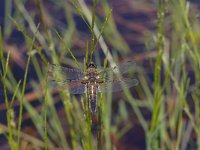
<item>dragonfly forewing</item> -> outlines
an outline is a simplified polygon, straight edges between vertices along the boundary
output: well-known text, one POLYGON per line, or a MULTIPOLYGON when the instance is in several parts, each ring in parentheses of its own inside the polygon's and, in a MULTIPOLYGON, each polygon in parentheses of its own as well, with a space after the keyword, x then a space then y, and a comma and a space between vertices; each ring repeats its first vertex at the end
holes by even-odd
POLYGON ((75 94, 82 94, 86 92, 86 90, 85 85, 81 83, 81 82, 84 77, 84 75, 83 70, 79 69, 71 68, 64 67, 56 65, 50 65, 49 73, 48 76, 50 80, 50 84, 54 86, 58 85, 62 90, 68 90, 70 93, 75 94))
POLYGON ((109 80, 110 78, 110 74, 117 73, 121 74, 125 74, 134 69, 135 67, 136 69, 136 62, 132 60, 128 60, 130 61, 127 61, 119 65, 117 65, 111 68, 101 69, 99 73, 99 75, 103 78, 105 77, 106 80, 109 80))
POLYGON ((63 76, 64 76, 65 79, 72 80, 77 80, 82 79, 84 78, 84 74, 83 70, 74 68, 69 68, 56 65, 50 65, 49 72, 49 77, 53 79, 57 79, 59 74, 63 76))

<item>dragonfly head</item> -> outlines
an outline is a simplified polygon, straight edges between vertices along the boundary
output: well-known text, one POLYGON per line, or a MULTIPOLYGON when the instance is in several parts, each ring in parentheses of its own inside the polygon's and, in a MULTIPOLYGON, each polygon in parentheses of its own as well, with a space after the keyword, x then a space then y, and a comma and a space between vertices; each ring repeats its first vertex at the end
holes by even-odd
POLYGON ((87 64, 87 69, 90 68, 95 68, 96 70, 97 67, 95 63, 93 62, 89 62, 91 63, 87 64))

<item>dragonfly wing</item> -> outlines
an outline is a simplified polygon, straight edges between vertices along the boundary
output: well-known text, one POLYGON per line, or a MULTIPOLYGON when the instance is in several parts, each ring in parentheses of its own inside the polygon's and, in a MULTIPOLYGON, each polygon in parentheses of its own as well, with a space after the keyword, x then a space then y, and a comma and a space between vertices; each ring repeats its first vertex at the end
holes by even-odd
POLYGON ((130 61, 126 61, 126 62, 119 65, 117 65, 111 68, 101 69, 99 74, 100 74, 101 77, 105 77, 104 76, 109 79, 109 77, 110 73, 114 73, 114 72, 122 74, 128 73, 130 70, 136 68, 136 62, 132 60, 128 60, 130 61))
POLYGON ((111 91, 111 92, 115 92, 123 90, 123 86, 125 88, 129 88, 137 85, 138 84, 138 80, 136 79, 128 78, 124 78, 122 79, 116 79, 105 81, 104 83, 100 84, 99 89, 100 92, 106 92, 104 93, 111 91))
POLYGON ((79 69, 71 68, 64 67, 56 65, 50 65, 49 72, 49 78, 54 79, 52 80, 57 79, 61 77, 57 77, 61 75, 62 75, 64 79, 73 80, 77 80, 82 79, 84 78, 84 74, 83 70, 79 69))
POLYGON ((73 94, 82 94, 86 92, 86 86, 80 82, 82 81, 80 80, 70 80, 72 81, 68 80, 64 80, 60 81, 56 80, 51 80, 50 83, 53 87, 54 86, 58 85, 58 88, 61 88, 61 90, 67 90, 67 88, 69 92, 73 94))
POLYGON ((72 80, 69 85, 69 89, 70 93, 75 94, 81 94, 85 93, 87 89, 85 84, 83 84, 82 85, 81 80, 72 80))

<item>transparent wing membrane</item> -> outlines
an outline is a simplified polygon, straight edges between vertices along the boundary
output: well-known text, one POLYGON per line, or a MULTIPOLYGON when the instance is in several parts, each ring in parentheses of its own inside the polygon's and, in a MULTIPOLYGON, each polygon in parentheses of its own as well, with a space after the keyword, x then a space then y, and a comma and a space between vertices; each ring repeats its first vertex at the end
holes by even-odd
POLYGON ((75 94, 81 94, 85 92, 86 90, 85 85, 81 83, 82 79, 84 78, 84 74, 82 70, 80 69, 70 68, 54 65, 50 65, 49 74, 49 78, 51 81, 52 85, 59 85, 64 91, 64 89, 68 89, 70 93, 75 94))
POLYGON ((86 92, 86 88, 85 84, 82 84, 80 80, 72 80, 69 84, 69 89, 70 93, 75 94, 82 94, 86 92))
POLYGON ((104 69, 106 70, 102 69, 101 68, 102 72, 101 70, 102 73, 106 72, 110 72, 110 71, 114 72, 118 71, 122 74, 127 73, 131 68, 135 68, 136 64, 136 62, 134 61, 130 60, 128 61, 127 61, 119 65, 114 66, 116 67, 108 68, 104 69))
POLYGON ((135 66, 136 68, 136 62, 131 60, 127 61, 126 62, 111 68, 101 69, 100 73, 98 74, 102 77, 106 76, 105 77, 108 81, 110 73, 118 73, 124 75, 122 74, 127 74, 129 71, 134 70, 135 66))
POLYGON ((86 92, 86 88, 84 84, 81 83, 81 80, 70 80, 72 81, 68 80, 59 81, 57 80, 51 80, 50 83, 50 85, 55 86, 59 86, 59 88, 61 88, 63 90, 69 90, 70 93, 75 94, 82 94, 86 92))
POLYGON ((83 79, 84 75, 83 70, 79 69, 71 68, 64 67, 55 65, 50 65, 49 72, 49 76, 53 79, 57 78, 58 74, 60 74, 64 76, 66 78, 64 79, 72 80, 83 79))
POLYGON ((104 93, 111 91, 111 92, 115 92, 123 90, 123 86, 125 88, 129 88, 137 85, 138 84, 138 80, 136 79, 127 78, 123 78, 118 80, 116 79, 110 80, 105 82, 101 84, 99 88, 100 92, 106 92, 104 93))

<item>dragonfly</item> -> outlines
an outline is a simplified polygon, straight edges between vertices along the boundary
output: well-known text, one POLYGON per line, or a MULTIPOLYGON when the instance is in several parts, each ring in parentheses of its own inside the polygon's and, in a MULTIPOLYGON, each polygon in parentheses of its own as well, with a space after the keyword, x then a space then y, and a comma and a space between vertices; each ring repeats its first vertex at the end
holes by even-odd
POLYGON ((135 61, 128 61, 120 65, 116 65, 115 67, 102 69, 97 68, 97 65, 93 62, 87 63, 85 71, 82 69, 64 67, 56 65, 50 65, 49 73, 49 77, 51 80, 51 82, 57 83, 62 86, 67 87, 70 93, 75 94, 82 94, 87 92, 89 100, 89 106, 92 113, 96 113, 97 109, 97 96, 99 92, 105 93, 108 92, 115 92, 123 90, 123 87, 128 88, 135 86, 138 84, 138 80, 134 78, 127 76, 128 73, 131 68, 133 69, 136 65, 135 61), (114 73, 119 73, 121 77, 118 77, 114 76, 114 73), (59 76, 58 78, 58 73, 65 77, 60 78, 59 76))

